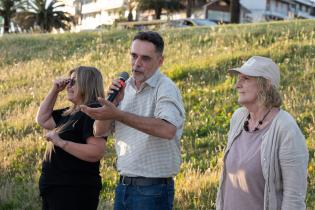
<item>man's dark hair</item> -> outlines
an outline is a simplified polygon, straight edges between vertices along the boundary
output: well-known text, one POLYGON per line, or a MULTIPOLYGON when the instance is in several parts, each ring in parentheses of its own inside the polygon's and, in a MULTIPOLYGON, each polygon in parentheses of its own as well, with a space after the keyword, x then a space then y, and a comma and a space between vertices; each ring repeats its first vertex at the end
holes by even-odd
POLYGON ((138 32, 133 39, 133 41, 138 40, 151 42, 155 47, 157 52, 163 54, 164 47, 164 43, 163 39, 159 34, 159 33, 151 31, 146 31, 144 32, 138 32))

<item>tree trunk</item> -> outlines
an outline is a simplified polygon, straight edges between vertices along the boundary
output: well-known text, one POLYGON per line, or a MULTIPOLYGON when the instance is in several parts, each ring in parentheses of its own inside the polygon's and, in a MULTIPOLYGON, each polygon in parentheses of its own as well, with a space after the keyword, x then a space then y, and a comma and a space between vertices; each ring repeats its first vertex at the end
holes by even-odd
POLYGON ((230 3, 230 9, 231 19, 231 23, 239 23, 240 21, 240 0, 231 0, 230 3))
POLYGON ((133 19, 132 10, 129 10, 128 17, 128 21, 133 21, 133 19))
POLYGON ((187 0, 186 11, 186 17, 189 18, 191 17, 192 13, 192 6, 193 0, 187 0))
POLYGON ((160 7, 156 7, 155 10, 155 15, 156 19, 160 19, 162 11, 162 8, 160 7))
POLYGON ((10 25, 10 18, 8 17, 4 17, 4 33, 9 33, 10 25))

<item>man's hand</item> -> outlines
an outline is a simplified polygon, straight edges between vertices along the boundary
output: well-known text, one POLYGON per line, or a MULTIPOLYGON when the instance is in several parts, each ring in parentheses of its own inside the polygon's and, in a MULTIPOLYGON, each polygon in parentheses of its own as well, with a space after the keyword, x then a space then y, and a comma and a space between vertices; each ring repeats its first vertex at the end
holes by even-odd
POLYGON ((88 115, 89 116, 93 119, 98 120, 115 120, 120 116, 121 112, 114 104, 102 98, 98 98, 98 100, 102 106, 103 107, 93 108, 89 107, 85 105, 80 105, 81 111, 88 115))
POLYGON ((109 94, 113 93, 113 89, 114 90, 118 91, 118 93, 115 98, 113 102, 116 106, 117 105, 123 100, 124 96, 124 94, 125 86, 121 84, 119 79, 114 79, 112 82, 111 86, 109 88, 108 94, 109 94))

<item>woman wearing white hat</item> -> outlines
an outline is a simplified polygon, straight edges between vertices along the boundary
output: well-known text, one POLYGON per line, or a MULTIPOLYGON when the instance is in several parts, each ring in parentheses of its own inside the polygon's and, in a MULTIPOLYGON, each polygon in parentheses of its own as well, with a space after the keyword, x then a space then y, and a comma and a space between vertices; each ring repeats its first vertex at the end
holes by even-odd
POLYGON ((237 74, 237 80, 236 87, 239 96, 238 103, 243 106, 235 111, 230 122, 230 129, 228 135, 228 142, 224 157, 224 163, 217 197, 216 206, 216 210, 281 210, 301 210, 306 208, 305 203, 305 199, 307 184, 307 174, 308 154, 305 139, 300 129, 291 115, 280 108, 282 101, 277 88, 280 81, 280 72, 278 67, 271 59, 259 56, 253 56, 240 68, 232 69, 228 71, 233 74, 237 74))

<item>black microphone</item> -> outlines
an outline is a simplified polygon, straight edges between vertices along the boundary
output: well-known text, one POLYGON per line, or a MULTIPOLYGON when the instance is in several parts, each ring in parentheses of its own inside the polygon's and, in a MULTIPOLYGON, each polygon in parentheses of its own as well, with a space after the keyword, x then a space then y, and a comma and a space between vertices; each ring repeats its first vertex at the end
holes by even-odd
MULTIPOLYGON (((121 72, 119 76, 119 82, 123 88, 125 85, 125 81, 129 78, 129 74, 126 72, 121 72)), ((113 92, 108 95, 107 100, 111 102, 113 102, 113 101, 117 95, 119 91, 120 90, 113 90, 113 92)))

